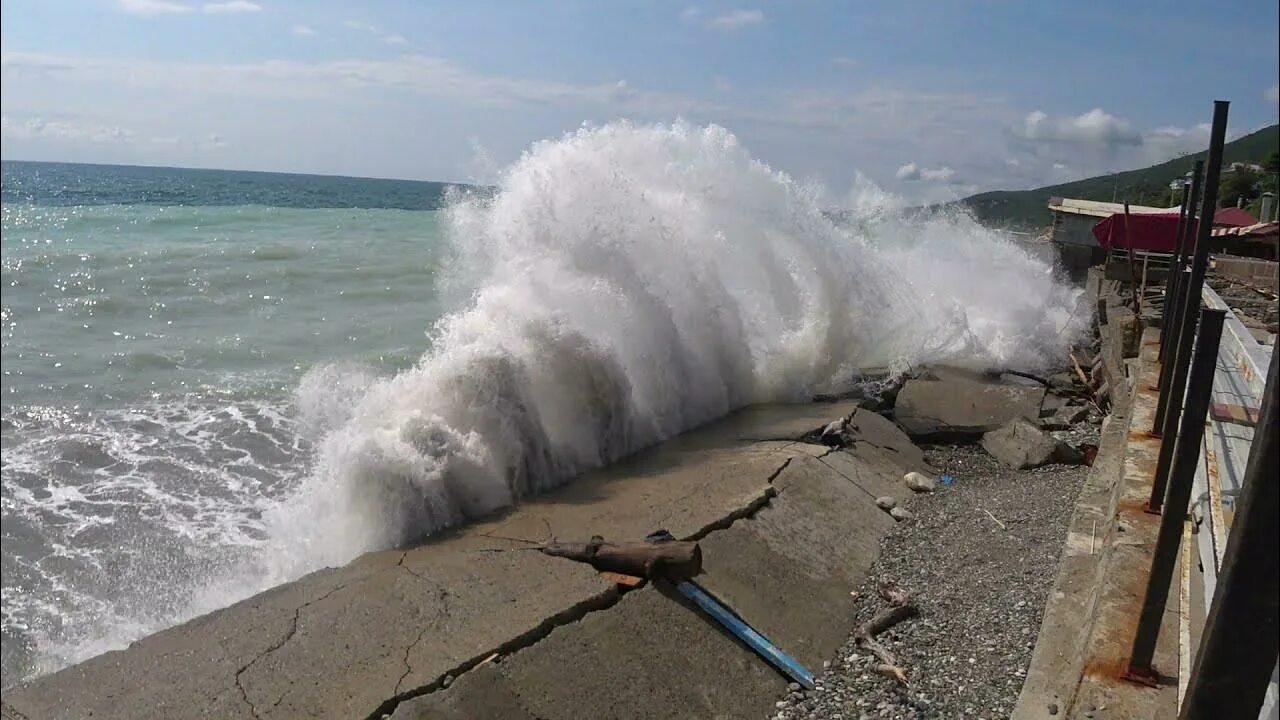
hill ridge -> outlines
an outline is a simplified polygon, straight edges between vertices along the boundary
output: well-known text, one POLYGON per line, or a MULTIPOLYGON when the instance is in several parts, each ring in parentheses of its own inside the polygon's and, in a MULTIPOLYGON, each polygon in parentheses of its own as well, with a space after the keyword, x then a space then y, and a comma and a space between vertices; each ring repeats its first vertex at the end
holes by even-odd
MULTIPOLYGON (((1173 179, 1190 172, 1196 160, 1207 158, 1207 150, 1188 154, 1151 166, 1025 190, 996 190, 975 194, 956 202, 969 208, 980 221, 993 225, 1029 228, 1043 227, 1051 220, 1046 205, 1049 198, 1054 196, 1093 200, 1127 202, 1143 205, 1168 206, 1169 184, 1173 179)), ((1273 124, 1233 140, 1224 146, 1224 165, 1239 162, 1261 162, 1271 153, 1280 150, 1280 124, 1273 124)))

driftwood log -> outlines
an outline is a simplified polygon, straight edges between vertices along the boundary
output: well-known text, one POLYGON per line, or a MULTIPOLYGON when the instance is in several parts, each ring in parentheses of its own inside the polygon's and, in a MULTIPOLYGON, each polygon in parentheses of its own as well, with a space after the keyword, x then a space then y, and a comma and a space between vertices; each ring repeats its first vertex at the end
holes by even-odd
POLYGON ((879 661, 874 670, 878 673, 891 678, 905 686, 909 684, 904 671, 893 654, 875 639, 876 635, 907 619, 918 616, 918 610, 907 593, 895 585, 886 584, 880 587, 879 594, 890 604, 889 608, 881 611, 869 620, 858 627, 855 632, 856 645, 872 653, 879 661))
POLYGON ((569 559, 589 564, 598 570, 654 579, 661 578, 676 581, 688 579, 701 572, 701 553, 697 542, 672 540, 656 542, 641 541, 614 543, 604 541, 602 537, 596 536, 587 542, 565 542, 553 541, 540 547, 541 552, 547 555, 569 559))

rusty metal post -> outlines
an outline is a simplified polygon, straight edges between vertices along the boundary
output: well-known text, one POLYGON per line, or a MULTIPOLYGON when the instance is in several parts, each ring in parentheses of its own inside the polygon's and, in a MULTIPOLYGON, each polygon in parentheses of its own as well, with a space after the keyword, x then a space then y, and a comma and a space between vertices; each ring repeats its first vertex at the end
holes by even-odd
POLYGON ((1133 237, 1130 230, 1130 207, 1127 200, 1124 204, 1124 223, 1125 243, 1127 255, 1127 262, 1131 285, 1131 297, 1135 315, 1141 318, 1141 299, 1132 243, 1133 237))
POLYGON ((1280 576, 1277 572, 1275 553, 1280 544, 1280 416, 1280 382, 1277 378, 1280 362, 1272 361, 1244 478, 1242 491, 1228 539, 1222 566, 1180 714, 1181 720, 1208 720, 1216 718, 1257 718, 1277 657, 1278 608, 1280 604, 1280 576))
MULTIPOLYGON (((1152 432, 1163 436, 1177 427, 1177 415, 1182 403, 1195 328, 1196 310, 1200 305, 1202 285, 1207 270, 1213 218, 1215 214, 1229 104, 1225 101, 1215 101, 1214 116, 1199 215, 1200 220, 1196 226, 1196 241, 1190 276, 1183 291, 1183 301, 1179 321, 1177 343, 1173 346, 1172 365, 1168 381, 1161 387, 1152 432), (1175 408, 1172 418, 1168 418, 1170 407, 1175 408)), ((1163 464, 1157 467, 1156 484, 1167 472, 1172 449, 1166 450, 1163 442, 1160 457, 1163 464)), ((1158 511, 1164 488, 1153 488, 1149 507, 1158 511)))
POLYGON ((1193 236, 1190 226, 1195 217, 1195 204, 1199 193, 1200 179, 1203 169, 1203 161, 1195 162, 1191 187, 1184 191, 1180 204, 1179 222, 1175 234, 1175 245, 1166 280, 1166 293, 1162 312, 1161 333, 1158 360, 1161 364, 1160 381, 1156 388, 1163 388, 1167 380, 1165 374, 1166 360, 1170 354, 1169 347, 1173 344, 1175 335, 1172 328, 1177 328, 1177 312, 1181 304, 1180 286, 1183 281, 1183 270, 1190 243, 1188 238, 1193 236))
MULTIPOLYGON (((1204 427, 1212 395, 1212 384, 1226 310, 1202 309, 1191 372, 1191 381, 1176 441, 1176 457, 1165 500, 1168 511, 1162 514, 1148 581, 1134 639, 1127 676, 1138 681, 1150 682, 1153 674, 1151 664, 1179 551, 1196 468, 1201 455, 1204 427)), ((1167 437, 1164 442, 1172 442, 1175 437, 1167 437)))

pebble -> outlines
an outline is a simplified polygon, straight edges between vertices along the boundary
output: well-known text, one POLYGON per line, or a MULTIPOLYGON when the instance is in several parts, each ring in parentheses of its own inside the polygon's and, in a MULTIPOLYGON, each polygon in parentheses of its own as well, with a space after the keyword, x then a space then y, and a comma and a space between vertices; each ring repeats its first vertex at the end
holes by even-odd
POLYGON ((904 521, 912 519, 914 517, 912 513, 904 508, 900 507, 894 507, 888 512, 896 521, 904 521))
POLYGON ((888 511, 893 509, 898 504, 895 498, 891 496, 880 496, 875 499, 875 503, 880 509, 888 511))
MULTIPOLYGON (((879 557, 868 573, 868 581, 852 592, 853 624, 864 622, 886 605, 879 595, 879 581, 894 580, 916 600, 922 614, 895 627, 877 638, 896 655, 912 685, 902 689, 891 679, 871 671, 877 661, 864 654, 851 637, 819 674, 822 692, 788 694, 779 716, 827 718, 891 717, 897 719, 1007 717, 1020 692, 1043 615, 1042 598, 1049 596, 1075 499, 1088 468, 1051 465, 1031 472, 1006 469, 977 446, 937 446, 925 449, 927 462, 938 470, 966 480, 937 493, 917 495, 907 516, 913 520, 896 524, 882 542, 879 557), (1017 522, 1018 533, 990 533, 990 518, 973 508, 985 508, 1010 525, 1017 522)), ((895 501, 890 514, 907 511, 895 501)))
POLYGON ((936 487, 936 479, 922 473, 913 471, 906 474, 903 479, 908 488, 919 493, 925 493, 932 492, 936 487))

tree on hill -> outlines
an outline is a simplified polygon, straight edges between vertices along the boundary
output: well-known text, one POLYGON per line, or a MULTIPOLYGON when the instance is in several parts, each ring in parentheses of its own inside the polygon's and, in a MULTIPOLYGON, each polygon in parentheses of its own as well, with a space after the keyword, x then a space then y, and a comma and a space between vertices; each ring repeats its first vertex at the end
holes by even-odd
POLYGON ((1219 207, 1237 207, 1248 203, 1260 195, 1259 185, 1260 175, 1255 171, 1244 166, 1223 176, 1219 197, 1219 207))

